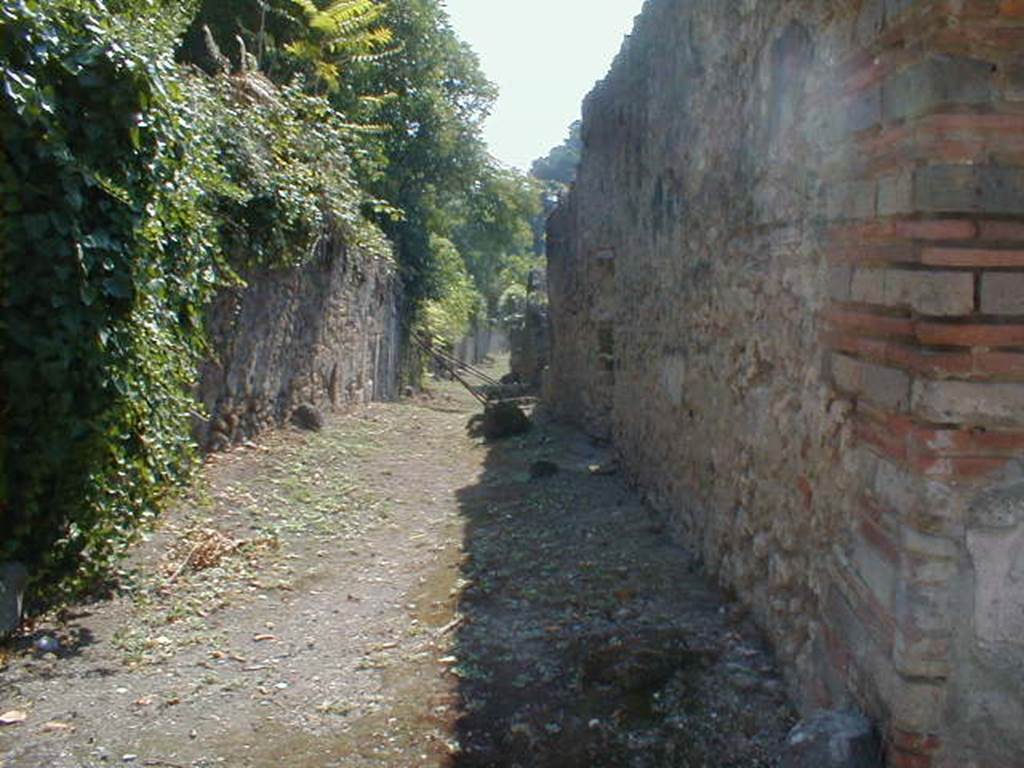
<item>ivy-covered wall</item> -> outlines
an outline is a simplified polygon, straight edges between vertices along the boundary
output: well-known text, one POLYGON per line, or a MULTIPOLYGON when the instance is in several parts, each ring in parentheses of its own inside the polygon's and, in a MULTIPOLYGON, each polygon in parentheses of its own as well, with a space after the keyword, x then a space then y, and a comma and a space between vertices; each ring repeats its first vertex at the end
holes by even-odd
MULTIPOLYGON (((99 2, 19 0, 0 4, 0 532, 0 561, 11 559, 29 564, 38 601, 103 577, 111 561, 175 488, 186 481, 197 457, 192 428, 201 409, 194 398, 201 359, 238 364, 240 336, 225 344, 224 297, 241 295, 243 309, 261 306, 250 298, 292 278, 292 303, 302 311, 283 313, 275 305, 251 313, 247 334, 264 334, 272 353, 251 360, 257 374, 279 357, 298 375, 318 368, 295 360, 344 360, 349 350, 367 367, 354 339, 362 332, 393 340, 395 296, 389 247, 380 232, 362 218, 363 196, 353 178, 345 149, 348 130, 325 101, 296 87, 279 88, 258 74, 207 76, 174 62, 172 54, 183 23, 181 8, 170 2, 157 13, 115 13, 99 2), (288 333, 272 332, 291 323, 288 333)), ((267 395, 279 411, 285 407, 279 387, 267 395)), ((388 394, 386 369, 372 393, 388 394)), ((231 394, 237 378, 226 377, 222 390, 231 394)), ((222 411, 224 395, 209 403, 222 411)))

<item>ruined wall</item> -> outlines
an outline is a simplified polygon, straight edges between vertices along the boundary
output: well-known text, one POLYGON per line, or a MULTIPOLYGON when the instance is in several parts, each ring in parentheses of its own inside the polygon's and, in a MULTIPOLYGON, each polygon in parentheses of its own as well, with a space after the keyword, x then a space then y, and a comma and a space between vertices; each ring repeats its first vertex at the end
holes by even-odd
POLYGON ((510 372, 523 384, 533 390, 540 391, 548 364, 549 334, 550 323, 549 319, 546 275, 543 269, 532 270, 528 280, 527 292, 522 309, 522 316, 510 325, 509 332, 510 357, 509 362, 510 372))
POLYGON ((222 291, 209 311, 208 326, 211 339, 211 355, 202 365, 197 396, 211 418, 197 427, 200 444, 210 449, 221 449, 287 420, 295 406, 308 403, 322 409, 335 409, 347 405, 396 396, 400 346, 399 282, 389 261, 380 250, 349 245, 339 237, 324 238, 313 260, 299 268, 243 274, 245 285, 222 291))
POLYGON ((681 533, 699 545, 710 569, 745 600, 768 630, 805 706, 858 703, 881 722, 895 767, 1024 765, 1024 398, 1024 4, 1018 0, 650 0, 611 71, 584 103, 583 158, 575 187, 548 223, 549 283, 552 308, 551 394, 557 411, 614 440, 627 466, 657 504, 671 510, 681 533))

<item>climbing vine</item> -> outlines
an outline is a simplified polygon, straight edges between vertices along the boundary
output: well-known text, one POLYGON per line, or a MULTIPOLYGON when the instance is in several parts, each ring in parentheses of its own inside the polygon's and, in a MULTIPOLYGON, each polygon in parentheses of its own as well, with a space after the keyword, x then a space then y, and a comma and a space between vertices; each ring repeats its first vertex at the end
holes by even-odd
POLYGON ((97 2, 21 0, 0 5, 0 252, 1 434, 0 558, 28 561, 38 577, 37 597, 97 580, 141 523, 155 514, 168 492, 187 478, 193 462, 191 427, 197 407, 191 395, 197 361, 204 350, 203 316, 214 289, 250 268, 291 267, 310 258, 327 230, 341 231, 347 241, 386 254, 382 236, 360 218, 361 195, 349 172, 341 125, 324 101, 296 87, 279 89, 255 74, 209 78, 173 62, 173 33, 161 38, 136 17, 129 21, 97 2))
POLYGON ((383 259, 392 253, 378 226, 391 234, 406 292, 407 324, 452 342, 474 320, 493 313, 500 290, 498 261, 528 247, 531 192, 520 177, 501 171, 487 157, 479 126, 495 94, 468 48, 457 39, 438 0, 392 3, 346 0, 324 4, 284 0, 266 4, 196 0, 0 0, 0 532, 0 558, 26 561, 36 578, 35 595, 45 601, 59 590, 94 582, 174 488, 186 480, 195 461, 191 430, 200 414, 192 396, 198 361, 205 351, 204 314, 215 291, 255 271, 295 267, 321 253, 328 234, 383 259), (260 24, 248 30, 240 20, 255 8, 260 24), (232 57, 217 49, 224 42, 239 47, 232 57))
POLYGON ((199 203, 200 191, 187 150, 187 127, 179 117, 172 61, 125 43, 112 20, 83 6, 20 2, 3 4, 0 37, 0 189, 4 214, 0 228, 2 255, 0 326, 3 341, 4 529, 0 558, 15 557, 34 563, 42 572, 74 572, 87 579, 100 574, 112 553, 188 468, 190 389, 196 356, 202 348, 201 315, 215 280, 212 220, 199 203))

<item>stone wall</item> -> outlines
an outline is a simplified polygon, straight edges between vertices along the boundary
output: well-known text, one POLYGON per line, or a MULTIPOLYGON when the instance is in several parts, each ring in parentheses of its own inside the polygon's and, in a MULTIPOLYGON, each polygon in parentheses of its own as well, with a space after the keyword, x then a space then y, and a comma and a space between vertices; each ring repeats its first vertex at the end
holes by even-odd
POLYGON ((392 265, 381 247, 367 248, 351 246, 338 236, 324 239, 313 260, 299 268, 246 273, 243 286, 223 290, 210 309, 208 323, 211 339, 211 354, 201 367, 197 396, 211 417, 196 426, 200 444, 211 450, 223 449, 269 427, 285 423, 297 405, 310 404, 321 409, 337 409, 352 404, 394 397, 397 393, 400 343, 400 286, 392 265))
POLYGON ((1024 765, 1024 259, 1024 3, 1014 0, 650 0, 609 74, 584 103, 583 158, 575 187, 548 223, 549 285, 552 309, 551 396, 558 412, 615 441, 627 468, 702 552, 709 568, 747 603, 772 637, 804 706, 859 704, 883 724, 891 766, 999 766, 1024 765))
POLYGON ((460 361, 471 365, 475 365, 492 356, 505 353, 508 349, 509 343, 507 334, 504 329, 495 325, 482 323, 479 325, 471 327, 470 331, 454 346, 453 355, 460 361))
POLYGON ((528 280, 526 297, 523 305, 521 318, 511 324, 509 330, 510 357, 509 361, 510 373, 514 375, 520 383, 532 390, 540 391, 548 364, 549 334, 548 300, 545 270, 538 269, 532 271, 528 280))

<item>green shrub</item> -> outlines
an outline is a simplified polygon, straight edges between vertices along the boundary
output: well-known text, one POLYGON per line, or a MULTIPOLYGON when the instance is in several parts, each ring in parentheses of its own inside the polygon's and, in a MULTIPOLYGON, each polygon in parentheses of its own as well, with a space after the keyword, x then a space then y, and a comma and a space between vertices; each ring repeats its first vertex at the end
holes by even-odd
POLYGON ((4 521, 0 557, 27 560, 39 574, 74 573, 84 580, 97 577, 140 521, 153 513, 167 488, 182 478, 190 462, 190 395, 195 360, 202 347, 201 317, 215 278, 212 221, 199 204, 201 191, 190 166, 186 125, 179 117, 173 61, 127 44, 114 18, 81 3, 5 2, 0 11, 0 184, 2 269, 0 273, 0 336, 2 340, 4 521))
POLYGON ((339 232, 346 241, 385 257, 390 255, 382 234, 361 217, 362 192, 352 177, 346 148, 351 134, 325 99, 304 93, 301 82, 280 89, 259 75, 250 75, 210 78, 195 74, 187 78, 187 89, 195 119, 195 134, 210 144, 202 151, 208 158, 207 166, 217 169, 207 181, 208 203, 214 213, 222 245, 234 266, 275 268, 294 266, 308 260, 326 231, 339 232))
POLYGON ((431 237, 430 247, 442 287, 441 296, 436 299, 428 299, 424 303, 417 331, 449 347, 455 344, 468 332, 473 321, 485 316, 486 306, 483 298, 477 290, 458 251, 450 241, 435 235, 431 237))
POLYGON ((384 257, 389 253, 382 235, 360 217, 361 195, 351 176, 344 144, 347 129, 325 100, 304 94, 300 85, 280 90, 257 75, 208 78, 174 63, 175 28, 166 15, 143 13, 155 0, 120 2, 125 17, 111 12, 97 0, 24 0, 0 4, 0 343, 3 355, 0 371, 0 558, 28 562, 36 576, 36 596, 41 602, 101 579, 142 522, 153 517, 170 490, 186 480, 195 458, 190 429, 197 407, 191 396, 197 360, 204 351, 203 316, 215 289, 245 269, 295 266, 312 257, 327 231, 384 257))

